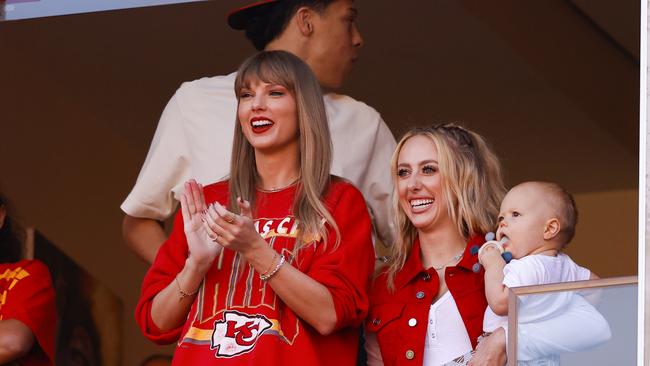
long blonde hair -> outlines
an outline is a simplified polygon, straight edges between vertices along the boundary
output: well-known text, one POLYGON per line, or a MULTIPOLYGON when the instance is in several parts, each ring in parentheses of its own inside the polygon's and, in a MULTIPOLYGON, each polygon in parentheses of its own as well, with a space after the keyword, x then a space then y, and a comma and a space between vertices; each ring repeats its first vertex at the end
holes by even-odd
MULTIPOLYGON (((328 123, 320 85, 308 66, 296 56, 284 51, 263 51, 254 55, 242 63, 237 73, 235 84, 235 92, 239 102, 240 91, 244 88, 249 87, 252 81, 257 80, 285 87, 293 96, 296 101, 297 119, 299 127, 300 153, 300 177, 292 212, 299 224, 297 242, 294 248, 295 254, 302 246, 315 238, 320 237, 327 243, 327 232, 323 220, 334 230, 338 245, 340 233, 335 221, 321 200, 330 183, 330 170, 332 154, 332 147, 328 123)), ((238 197, 249 201, 255 214, 256 187, 259 179, 256 164, 254 148, 245 138, 237 115, 236 120, 231 161, 229 189, 230 193, 229 206, 232 211, 239 212, 238 197)))
POLYGON ((398 234, 397 241, 390 249, 391 253, 388 265, 388 287, 394 290, 394 277, 403 267, 411 251, 412 245, 417 235, 417 231, 402 208, 399 201, 397 175, 398 158, 402 148, 409 139, 415 136, 427 136, 436 146, 443 195, 447 205, 449 218, 456 224, 459 233, 466 239, 474 235, 483 234, 494 229, 501 201, 505 194, 500 162, 483 137, 476 133, 454 124, 444 124, 430 127, 416 128, 407 132, 398 143, 391 161, 391 167, 394 183, 393 206, 398 234))

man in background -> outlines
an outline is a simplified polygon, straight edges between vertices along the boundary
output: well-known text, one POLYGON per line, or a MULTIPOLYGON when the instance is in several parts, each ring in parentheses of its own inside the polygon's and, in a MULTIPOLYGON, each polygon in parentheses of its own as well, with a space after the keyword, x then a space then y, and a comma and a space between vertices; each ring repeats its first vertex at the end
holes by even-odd
MULTIPOLYGON (((333 143, 333 161, 331 173, 347 179, 360 189, 369 205, 379 239, 387 245, 393 242, 390 198, 392 187, 389 162, 396 144, 394 137, 377 111, 363 103, 330 91, 340 87, 356 60, 364 42, 356 26, 357 10, 352 0, 267 0, 254 3, 234 11, 228 16, 228 23, 232 29, 245 31, 247 37, 258 50, 283 50, 295 54, 310 66, 326 93, 324 97, 333 143)), ((149 152, 133 189, 121 206, 126 215, 123 222, 123 235, 130 248, 148 263, 152 263, 166 236, 160 223, 174 213, 184 182, 192 177, 204 185, 226 178, 229 167, 237 103, 234 93, 235 72, 228 75, 200 79, 182 84, 168 103, 161 117, 149 152)))

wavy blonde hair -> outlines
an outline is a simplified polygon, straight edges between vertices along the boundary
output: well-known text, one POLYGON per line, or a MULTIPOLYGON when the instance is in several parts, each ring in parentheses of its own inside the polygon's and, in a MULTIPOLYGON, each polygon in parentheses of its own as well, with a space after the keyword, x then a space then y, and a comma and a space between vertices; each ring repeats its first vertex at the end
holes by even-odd
MULTIPOLYGON (((262 51, 245 60, 238 70, 234 88, 239 103, 240 92, 256 80, 285 87, 292 95, 296 102, 297 118, 299 129, 300 151, 300 178, 292 210, 293 215, 298 221, 298 236, 294 254, 305 244, 320 236, 326 245, 328 237, 324 223, 329 224, 336 234, 335 248, 340 240, 340 233, 336 223, 322 201, 324 195, 330 183, 330 170, 332 155, 332 147, 321 87, 310 69, 301 59, 285 51, 262 51)), ((229 206, 232 211, 239 213, 238 196, 250 202, 255 214, 255 206, 256 189, 259 177, 257 172, 254 148, 244 136, 238 115, 236 120, 231 161, 229 187, 230 191, 229 206)))
POLYGON ((402 208, 398 192, 397 171, 399 154, 407 141, 414 136, 425 136, 432 140, 437 151, 442 190, 448 209, 448 215, 455 224, 459 233, 467 240, 474 235, 481 235, 494 229, 501 201, 505 194, 500 162, 483 137, 476 133, 454 124, 444 124, 430 127, 416 128, 407 132, 398 143, 391 161, 391 167, 394 183, 393 206, 398 234, 396 243, 390 248, 390 258, 388 262, 388 287, 393 291, 395 274, 402 269, 411 251, 412 245, 417 235, 417 231, 402 208))

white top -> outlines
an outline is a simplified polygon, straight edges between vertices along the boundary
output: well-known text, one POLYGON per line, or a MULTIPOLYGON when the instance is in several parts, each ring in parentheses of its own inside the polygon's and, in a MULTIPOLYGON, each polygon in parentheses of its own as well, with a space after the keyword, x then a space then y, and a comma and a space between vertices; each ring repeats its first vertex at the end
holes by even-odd
POLYGON ((448 291, 434 303, 430 307, 423 358, 423 365, 428 366, 437 366, 442 365, 472 350, 472 345, 454 299, 450 292, 448 291))
MULTIPOLYGON (((132 216, 164 220, 173 214, 185 182, 192 177, 204 185, 225 179, 229 173, 231 151, 237 103, 234 91, 235 72, 225 76, 203 78, 182 84, 168 103, 161 117, 147 156, 134 187, 121 206, 123 211, 132 216)), ((331 173, 347 179, 360 189, 369 205, 380 237, 386 243, 393 243, 392 213, 390 199, 392 188, 390 161, 396 142, 391 132, 377 111, 365 104, 344 95, 328 93, 324 97, 333 143, 333 160, 331 173)))
MULTIPOLYGON (((526 365, 535 365, 535 361, 551 363, 557 360, 554 354, 579 351, 602 344, 611 338, 611 331, 605 318, 589 303, 581 296, 575 296, 562 306, 562 299, 546 298, 554 309, 541 309, 539 321, 535 320, 537 313, 524 314, 530 322, 518 323, 517 355, 518 361, 536 360, 526 365)), ((472 346, 452 295, 448 292, 430 307, 429 320, 425 343, 424 365, 438 365, 463 355, 463 349, 470 350, 472 346), (439 358, 436 352, 443 351, 448 347, 454 350, 439 358), (443 306, 446 295, 451 299, 443 306), (459 337, 457 333, 463 333, 465 338, 459 337), (431 346, 440 348, 434 351, 431 346)), ((514 287, 516 282, 520 285, 532 285, 534 281, 563 282, 589 279, 591 273, 588 269, 578 266, 566 255, 561 253, 556 257, 536 255, 512 261, 504 269, 504 284, 514 287), (537 263, 527 268, 529 262, 537 263), (539 263, 545 264, 538 268, 539 263)), ((366 332, 366 348, 368 355, 368 366, 383 366, 379 347, 375 334, 366 332)), ((487 308, 484 321, 484 330, 491 331, 497 328, 497 323, 504 327, 507 336, 507 322, 503 323, 503 319, 487 308), (493 319, 487 320, 490 315, 493 319)), ((531 307, 538 308, 544 301, 535 300, 530 302, 531 307)))
POLYGON ((581 296, 574 296, 566 306, 564 311, 557 316, 538 322, 518 324, 517 357, 519 362, 552 358, 554 354, 576 352, 597 346, 611 339, 611 330, 606 319, 589 303, 581 296))
MULTIPOLYGON (((531 255, 518 259, 514 259, 503 268, 504 277, 503 284, 510 288, 514 287, 555 283, 585 280, 589 279, 591 272, 587 269, 578 265, 567 255, 560 252, 557 256, 537 255, 531 255)), ((518 311, 518 324, 538 322, 554 317, 565 310, 567 305, 571 300, 573 293, 568 291, 562 291, 553 293, 522 297, 522 301, 518 311)), ((499 327, 507 328, 507 316, 497 316, 488 305, 485 313, 483 327, 484 332, 492 332, 499 327)))

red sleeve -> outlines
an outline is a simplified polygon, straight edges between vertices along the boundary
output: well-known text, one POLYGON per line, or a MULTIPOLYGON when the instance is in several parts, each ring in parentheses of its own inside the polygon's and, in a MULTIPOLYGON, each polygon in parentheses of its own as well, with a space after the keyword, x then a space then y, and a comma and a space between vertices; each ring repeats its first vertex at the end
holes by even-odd
POLYGON ((7 292, 6 302, 2 307, 3 319, 16 319, 25 324, 33 333, 38 344, 52 362, 54 362, 55 348, 56 318, 56 309, 55 294, 48 268, 41 262, 37 260, 20 261, 16 268, 22 268, 15 274, 19 279, 7 292))
POLYGON ((334 302, 337 318, 336 330, 348 326, 355 326, 361 324, 367 313, 369 303, 367 294, 374 265, 374 252, 371 235, 371 223, 366 204, 360 192, 350 184, 344 183, 340 194, 335 194, 335 202, 328 206, 333 208, 331 212, 340 232, 341 238, 338 248, 334 249, 335 239, 335 233, 331 229, 329 233, 329 242, 327 248, 319 250, 307 273, 310 277, 327 287, 331 294, 334 302))
POLYGON ((184 226, 181 212, 179 210, 175 217, 172 231, 167 241, 161 246, 153 263, 146 274, 142 285, 140 297, 136 307, 135 316, 136 320, 144 335, 153 342, 160 344, 167 344, 175 342, 181 335, 183 324, 176 328, 165 331, 161 331, 154 323, 151 317, 151 308, 154 297, 171 283, 184 266, 188 254, 187 243, 184 232, 184 226))

